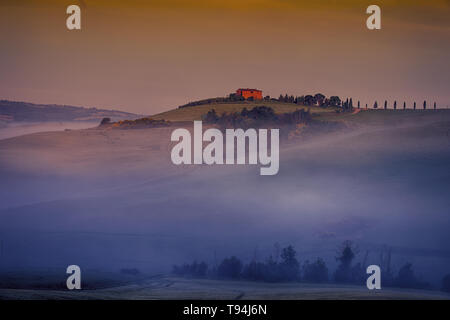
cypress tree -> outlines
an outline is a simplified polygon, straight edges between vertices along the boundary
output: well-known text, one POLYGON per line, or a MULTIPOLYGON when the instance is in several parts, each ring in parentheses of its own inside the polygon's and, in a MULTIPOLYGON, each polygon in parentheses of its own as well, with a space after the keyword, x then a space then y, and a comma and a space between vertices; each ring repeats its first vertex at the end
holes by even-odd
POLYGON ((407 109, 406 108, 406 102, 404 102, 403 106, 403 110, 407 109))
POLYGON ((394 110, 397 109, 397 103, 398 102, 394 101, 394 110))
POLYGON ((434 109, 435 111, 437 107, 436 106, 436 102, 434 102, 434 107, 433 105, 434 109))
POLYGON ((426 108, 426 101, 424 101, 423 106, 424 111, 426 108))
POLYGON ((413 109, 416 110, 416 102, 414 102, 414 106, 413 109))
POLYGON ((376 100, 373 107, 375 109, 379 108, 378 107, 377 101, 376 100))
POLYGON ((384 106, 385 111, 387 108, 387 102, 385 99, 384 106))

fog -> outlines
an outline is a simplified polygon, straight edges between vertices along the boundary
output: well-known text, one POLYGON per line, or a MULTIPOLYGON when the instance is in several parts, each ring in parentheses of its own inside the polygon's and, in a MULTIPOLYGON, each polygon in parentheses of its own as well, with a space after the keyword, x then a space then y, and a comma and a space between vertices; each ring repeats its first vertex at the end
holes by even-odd
POLYGON ((112 271, 125 267, 133 267, 147 273, 168 272, 173 264, 202 260, 214 264, 229 255, 236 255, 246 262, 254 258, 262 261, 273 252, 274 243, 295 245, 300 262, 318 257, 323 257, 332 273, 336 265, 336 250, 344 240, 352 240, 360 249, 355 261, 361 261, 368 250, 368 263, 380 263, 380 253, 388 247, 392 249, 392 266, 395 271, 405 262, 412 262, 416 272, 437 286, 442 276, 450 271, 450 221, 449 217, 450 161, 449 118, 437 117, 430 121, 378 124, 323 133, 318 130, 304 138, 281 143, 280 170, 276 176, 259 176, 259 165, 209 166, 205 165, 177 166, 170 163, 170 129, 154 129, 119 131, 84 130, 69 132, 31 135, 0 141, 0 238, 2 245, 0 268, 4 270, 31 270, 41 268, 63 268, 72 263, 84 268, 112 271))
POLYGON ((96 122, 74 121, 72 122, 24 122, 4 123, 0 123, 0 140, 14 137, 38 132, 53 131, 63 131, 67 129, 70 130, 91 128, 96 126, 99 124, 96 122))

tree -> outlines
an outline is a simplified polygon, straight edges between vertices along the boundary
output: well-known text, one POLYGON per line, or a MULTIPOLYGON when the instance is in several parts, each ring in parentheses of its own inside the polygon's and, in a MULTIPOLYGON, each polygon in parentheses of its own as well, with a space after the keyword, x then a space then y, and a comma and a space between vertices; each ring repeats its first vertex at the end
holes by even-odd
MULTIPOLYGON (((216 109, 213 109, 209 111, 208 112, 204 117, 204 121, 208 123, 218 123, 216 122, 220 119, 219 118, 215 110, 216 109)), ((246 108, 243 109, 247 110, 246 108)))
POLYGON ((111 123, 111 119, 112 118, 106 117, 102 119, 100 125, 105 125, 111 123))
POLYGON ((266 267, 264 263, 254 261, 251 262, 245 266, 241 276, 245 279, 255 281, 261 281, 265 280, 265 271, 266 267))
POLYGON ((239 259, 234 256, 233 256, 229 258, 225 258, 218 267, 217 273, 219 277, 223 278, 232 279, 238 279, 241 273, 242 267, 242 263, 239 259))
POLYGON ((205 277, 208 269, 208 265, 204 262, 201 262, 197 264, 195 269, 194 270, 194 275, 198 277, 205 277))
POLYGON ((387 108, 387 102, 385 99, 384 106, 385 111, 387 108))
POLYGON ((450 293, 450 274, 447 274, 442 280, 442 287, 441 289, 442 291, 450 293))
POLYGON ((294 103, 295 101, 295 97, 292 95, 290 95, 288 99, 289 104, 290 103, 294 103))
POLYGON ((329 102, 330 106, 332 106, 337 107, 341 105, 341 99, 337 96, 332 96, 329 98, 329 102))
POLYGON ((395 111, 397 108, 397 101, 394 101, 394 104, 393 107, 395 111))
POLYGON ((296 258, 296 252, 293 247, 294 246, 289 245, 288 247, 282 249, 281 256, 280 254, 281 259, 280 268, 281 274, 283 279, 287 281, 292 281, 298 278, 299 268, 299 263, 297 259, 296 258))
POLYGON ((270 282, 276 282, 284 280, 283 279, 280 270, 279 264, 274 260, 272 256, 269 256, 269 257, 266 262, 264 270, 264 280, 270 282))
POLYGON ((311 95, 306 95, 304 99, 304 104, 308 106, 312 106, 315 102, 314 97, 311 95))
POLYGON ((359 99, 357 105, 358 109, 360 109, 360 102, 359 99))
POLYGON ((391 266, 392 248, 388 247, 386 245, 382 247, 379 258, 380 259, 378 264, 381 270, 384 285, 387 286, 391 286, 393 285, 394 277, 391 266))
POLYGON ((403 110, 407 109, 406 108, 406 102, 404 102, 403 105, 403 110))
POLYGON ((436 103, 435 101, 433 106, 434 110, 436 110, 437 106, 436 108, 436 103))
POLYGON ((303 96, 298 97, 296 99, 296 103, 300 105, 304 105, 305 103, 305 97, 303 96))
POLYGON ((195 261, 191 264, 185 264, 181 266, 174 265, 172 271, 173 274, 181 276, 201 277, 205 277, 208 269, 208 265, 204 262, 199 262, 195 261))
POLYGON ((416 102, 414 102, 414 104, 413 109, 416 110, 416 102))
POLYGON ((328 268, 327 268, 325 263, 321 258, 317 258, 316 262, 311 263, 307 260, 303 265, 302 270, 302 277, 303 281, 319 283, 328 281, 328 268))
POLYGON ((352 262, 355 257, 356 249, 351 241, 344 241, 339 251, 338 250, 338 255, 336 259, 339 263, 337 270, 335 272, 334 277, 336 282, 352 282, 352 262))
POLYGON ((321 94, 322 93, 318 93, 314 95, 314 99, 315 103, 319 106, 322 106, 323 103, 325 98, 325 95, 321 94))
POLYGON ((373 107, 375 109, 379 108, 378 107, 377 101, 376 100, 373 107))
POLYGON ((425 288, 429 285, 428 284, 417 279, 417 278, 412 267, 412 263, 407 263, 401 267, 399 271, 397 276, 394 281, 394 285, 401 288, 414 288, 421 289, 425 288))
POLYGON ((425 110, 427 105, 425 100, 423 103, 423 109, 425 110))

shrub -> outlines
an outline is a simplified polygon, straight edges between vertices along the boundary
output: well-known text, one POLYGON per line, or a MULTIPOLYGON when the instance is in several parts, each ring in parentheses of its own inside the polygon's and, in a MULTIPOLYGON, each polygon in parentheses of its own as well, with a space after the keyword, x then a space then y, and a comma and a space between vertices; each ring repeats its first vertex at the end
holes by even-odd
POLYGON ((120 270, 120 273, 128 275, 131 275, 136 276, 140 274, 140 271, 138 269, 134 268, 124 268, 120 270))
POLYGON ((298 279, 299 273, 299 263, 296 257, 296 252, 293 247, 294 246, 289 245, 289 246, 283 249, 282 250, 281 257, 282 261, 280 264, 280 270, 282 279, 286 281, 292 281, 298 279))
POLYGON ((240 277, 242 269, 242 263, 239 259, 234 256, 233 256, 229 258, 225 258, 218 267, 217 274, 219 278, 236 279, 240 277))
POLYGON ((450 293, 450 274, 447 274, 442 280, 442 287, 441 289, 442 291, 450 293))
POLYGON ((342 245, 338 253, 336 259, 339 263, 337 270, 335 272, 334 277, 336 282, 348 283, 352 281, 352 263, 356 253, 355 252, 356 250, 353 245, 351 241, 345 241, 342 245))
POLYGON ((173 274, 181 276, 200 277, 205 277, 207 273, 208 269, 208 265, 204 262, 199 262, 195 261, 191 264, 185 264, 181 266, 174 265, 172 271, 173 274))
POLYGON ((302 278, 304 281, 311 282, 319 283, 328 281, 328 268, 327 268, 325 263, 321 258, 317 258, 316 262, 311 263, 307 260, 303 265, 302 270, 302 278))
POLYGON ((106 117, 102 119, 100 125, 105 125, 111 123, 111 119, 112 118, 106 117))
POLYGON ((396 286, 402 288, 408 288, 423 289, 429 287, 429 284, 418 279, 415 274, 411 263, 407 263, 401 267, 396 278, 394 280, 394 286, 396 286))

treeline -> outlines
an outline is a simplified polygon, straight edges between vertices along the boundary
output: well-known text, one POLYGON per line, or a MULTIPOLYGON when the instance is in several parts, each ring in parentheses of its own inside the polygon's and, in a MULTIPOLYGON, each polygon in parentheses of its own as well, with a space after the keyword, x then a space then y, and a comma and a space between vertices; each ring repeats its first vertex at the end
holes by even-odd
POLYGON ((292 125, 302 123, 308 123, 311 119, 311 115, 309 110, 300 109, 290 113, 275 114, 273 108, 265 106, 258 106, 248 110, 247 108, 243 108, 240 112, 217 114, 215 110, 213 109, 203 116, 202 120, 207 123, 214 124, 225 127, 238 127, 242 128, 259 127, 263 125, 277 124, 278 125, 292 125))
POLYGON ((111 122, 111 118, 103 118, 100 123, 100 127, 109 127, 113 129, 120 129, 124 130, 129 129, 134 129, 153 128, 169 126, 170 122, 163 120, 157 120, 147 117, 143 118, 132 120, 123 120, 115 122, 111 122))
MULTIPOLYGON (((358 100, 355 105, 352 98, 346 98, 346 100, 342 100, 337 96, 332 96, 328 98, 324 95, 320 93, 314 95, 310 95, 294 97, 293 95, 280 95, 277 101, 281 102, 292 103, 308 106, 331 107, 339 107, 343 109, 343 111, 351 111, 355 108, 361 109, 363 104, 358 100)), ((418 107, 415 101, 409 108, 404 100, 401 108, 395 99, 391 106, 386 99, 383 105, 383 109, 390 109, 391 107, 395 110, 402 108, 403 110, 410 109, 416 110, 418 107)), ((426 100, 424 100, 422 106, 423 110, 426 110, 428 108, 428 104, 426 100)), ((374 110, 379 108, 378 101, 375 101, 373 105, 374 110)), ((435 101, 432 107, 435 111, 437 109, 437 105, 435 101)), ((365 104, 365 108, 369 108, 367 104, 365 104)))
MULTIPOLYGON (((240 280, 270 282, 299 282, 322 283, 333 282, 335 283, 365 285, 368 276, 366 272, 368 251, 362 262, 354 262, 359 249, 350 241, 345 241, 338 249, 336 257, 337 267, 331 274, 324 260, 319 257, 312 261, 306 260, 301 263, 294 247, 290 245, 282 249, 276 248, 278 253, 271 255, 263 261, 253 260, 245 264, 237 256, 226 257, 218 264, 212 266, 204 262, 195 261, 190 264, 185 264, 180 266, 174 265, 172 271, 174 275, 186 277, 219 279, 226 280, 240 280)), ((382 287, 392 287, 422 289, 430 289, 431 285, 416 275, 412 263, 407 263, 400 267, 397 273, 393 274, 390 264, 390 251, 383 258, 382 254, 380 263, 382 287)), ((441 291, 450 292, 450 274, 443 277, 441 291)))
MULTIPOLYGON (((272 98, 268 95, 263 98, 263 101, 270 101, 291 103, 298 104, 304 106, 320 106, 324 107, 331 106, 346 108, 350 107, 351 103, 349 103, 348 98, 346 103, 337 96, 332 96, 328 98, 324 95, 320 93, 313 95, 305 95, 299 96, 287 95, 280 95, 278 99, 276 98, 272 98)), ((183 108, 187 107, 203 105, 217 103, 228 103, 248 101, 253 101, 255 100, 251 97, 247 99, 232 92, 228 97, 220 97, 205 99, 200 100, 192 102, 179 106, 179 108, 183 108)))
POLYGON ((299 96, 287 95, 281 95, 276 100, 280 102, 293 103, 301 105, 309 106, 332 107, 346 107, 348 108, 353 106, 353 103, 348 100, 345 102, 341 100, 339 96, 331 96, 327 98, 326 96, 320 93, 312 95, 311 94, 299 96))
MULTIPOLYGON (((327 97, 321 93, 317 93, 315 94, 310 94, 298 96, 285 94, 285 95, 280 94, 279 98, 272 98, 268 95, 263 98, 263 101, 271 101, 289 103, 305 106, 332 107, 337 107, 344 112, 351 111, 355 108, 363 108, 363 106, 359 100, 354 102, 353 98, 342 99, 338 96, 333 96, 327 97)), ((233 103, 246 101, 243 97, 233 93, 226 97, 221 97, 199 100, 178 107, 180 108, 217 103, 233 103)), ((385 100, 382 108, 387 109, 404 109, 402 110, 411 109, 415 110, 419 108, 416 102, 409 106, 408 107, 404 100, 401 106, 396 100, 390 106, 387 100, 385 100)), ((422 106, 423 110, 429 109, 427 101, 423 101, 422 106)), ((376 100, 372 106, 375 109, 381 108, 378 103, 376 100)), ((438 105, 434 101, 432 107, 435 111, 438 105)), ((249 98, 247 101, 253 101, 253 98, 249 98)), ((364 107, 369 108, 367 102, 364 107)))

